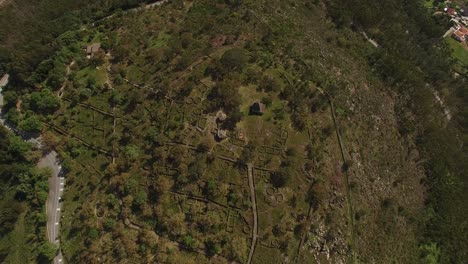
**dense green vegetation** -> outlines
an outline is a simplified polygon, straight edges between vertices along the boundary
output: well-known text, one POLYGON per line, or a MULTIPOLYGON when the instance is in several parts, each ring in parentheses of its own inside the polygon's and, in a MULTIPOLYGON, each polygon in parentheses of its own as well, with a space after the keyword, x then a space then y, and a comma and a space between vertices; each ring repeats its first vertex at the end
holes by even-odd
POLYGON ((56 43, 56 38, 63 34, 77 29, 85 24, 89 23, 113 13, 119 9, 127 9, 138 6, 141 3, 153 1, 137 0, 120 0, 102 1, 80 0, 64 1, 52 0, 40 1, 16 0, 8 2, 4 7, 0 8, 0 72, 7 71, 11 73, 13 81, 18 82, 18 86, 33 85, 35 82, 29 78, 31 73, 35 70, 37 65, 42 61, 52 55, 55 50, 60 47, 60 43, 56 43))
MULTIPOLYGON (((394 0, 381 3, 369 0, 339 1, 256 0, 232 1, 172 1, 157 8, 120 12, 115 9, 136 6, 140 1, 75 2, 60 3, 55 12, 48 12, 55 1, 38 2, 30 8, 41 23, 31 26, 21 19, 17 25, 0 26, 0 32, 7 32, 13 41, 1 43, 3 69, 12 73, 13 83, 5 91, 5 117, 22 131, 43 133, 45 145, 60 152, 67 177, 60 241, 63 254, 70 263, 106 262, 211 263, 247 262, 251 246, 253 227, 258 224, 258 236, 253 253, 253 263, 272 263, 294 261, 298 263, 463 263, 467 258, 466 201, 468 197, 466 135, 466 71, 450 56, 450 48, 440 38, 446 26, 429 14, 421 2, 394 0), (90 59, 86 59, 82 46, 99 41, 103 48, 90 59), (450 121, 434 98, 436 91, 451 111, 450 121), (379 43, 378 49, 368 43, 362 32, 379 43), (253 114, 250 108, 256 100, 264 104, 253 114), (115 16, 93 22, 115 11, 115 16)), ((13 245, 24 245, 19 234, 27 232, 35 235, 28 242, 34 250, 24 257, 29 260, 49 260, 57 250, 43 240, 44 215, 38 213, 45 199, 44 174, 32 168, 36 155, 17 137, 5 136, 1 151, 13 167, 2 164, 2 209, 2 228, 1 256, 7 262, 25 252, 3 241, 16 241, 13 245)), ((18 16, 23 0, 1 11, 5 14, 0 20, 18 16)))
POLYGON ((3 263, 49 263, 55 255, 57 249, 46 240, 45 231, 46 226, 45 203, 48 193, 48 187, 47 178, 50 172, 38 169, 34 166, 39 154, 32 150, 32 146, 28 143, 23 142, 21 138, 12 134, 2 127, 0 127, 0 235, 0 261, 3 263))

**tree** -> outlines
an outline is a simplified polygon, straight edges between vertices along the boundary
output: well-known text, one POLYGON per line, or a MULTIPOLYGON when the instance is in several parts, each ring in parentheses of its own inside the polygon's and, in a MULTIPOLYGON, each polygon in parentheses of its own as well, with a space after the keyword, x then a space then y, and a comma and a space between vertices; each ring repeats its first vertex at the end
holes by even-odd
POLYGON ((33 114, 34 115, 31 115, 25 119, 19 122, 19 126, 18 126, 21 131, 28 132, 40 132, 42 126, 40 121, 38 117, 37 116, 33 114))
POLYGON ((56 148, 60 140, 55 134, 49 131, 43 133, 42 136, 43 147, 45 151, 48 151, 56 148))
POLYGON ((16 103, 18 96, 15 91, 4 91, 3 94, 3 98, 5 107, 8 108, 14 106, 16 103))
POLYGON ((60 64, 56 66, 49 72, 48 76, 47 85, 55 89, 59 88, 65 80, 66 74, 65 65, 61 64, 60 64))
POLYGON ((15 224, 17 220, 19 215, 23 212, 25 208, 24 204, 21 203, 17 201, 12 197, 9 198, 4 200, 4 204, 1 209, 2 209, 2 213, 0 216, 0 234, 6 234, 11 231, 14 230, 15 224))
POLYGON ((88 237, 92 240, 96 240, 99 236, 99 233, 97 229, 93 228, 91 228, 88 233, 88 237))
POLYGON ((217 81, 225 79, 224 78, 224 77, 229 71, 225 69, 225 68, 221 62, 219 61, 214 61, 213 63, 209 64, 205 70, 204 75, 206 76, 210 76, 213 80, 217 80, 217 81))
POLYGON ((58 250, 58 247, 55 245, 47 241, 46 241, 39 247, 40 261, 45 263, 48 262, 50 263, 56 255, 58 250))
POLYGON ((15 135, 11 135, 7 138, 9 139, 8 152, 9 152, 18 158, 23 158, 26 153, 30 150, 32 146, 30 143, 24 142, 21 138, 21 137, 15 135))
POLYGON ((316 183, 309 187, 309 188, 306 195, 306 200, 314 209, 315 210, 321 202, 326 196, 326 190, 322 183, 316 183))
POLYGON ((304 111, 302 108, 298 110, 293 112, 291 116, 291 121, 294 128, 299 131, 304 131, 307 125, 307 123, 305 117, 309 116, 306 113, 308 112, 304 111))
POLYGON ((138 146, 134 145, 129 145, 125 147, 124 150, 125 157, 130 161, 135 161, 139 156, 141 152, 140 148, 138 146))
POLYGON ((289 182, 291 178, 294 173, 294 167, 282 164, 282 165, 281 169, 277 172, 276 173, 272 173, 270 177, 270 180, 274 187, 279 188, 284 187, 289 182))
POLYGON ((13 107, 9 109, 5 115, 5 119, 15 125, 18 125, 21 119, 21 115, 19 111, 15 108, 17 107, 13 107))
POLYGON ((211 257, 219 253, 221 250, 220 246, 215 243, 214 241, 210 240, 206 242, 205 243, 205 251, 208 256, 211 257))
MULTIPOLYGON (((125 194, 131 194, 135 193, 138 189, 138 182, 137 180, 133 178, 128 178, 130 179, 124 179, 124 190, 125 194)), ((127 175, 129 174, 125 174, 123 175, 127 175)))
POLYGON ((185 162, 185 156, 187 152, 187 148, 184 147, 184 146, 176 145, 178 146, 174 146, 174 147, 170 153, 169 152, 168 160, 173 166, 177 167, 181 165, 181 164, 185 162))
POLYGON ((188 32, 183 32, 185 33, 182 33, 180 38, 181 40, 181 44, 184 49, 186 49, 192 44, 193 40, 193 38, 192 33, 188 32))
POLYGON ((284 120, 286 114, 284 106, 280 105, 280 106, 275 107, 272 109, 273 117, 274 120, 278 120, 279 121, 284 120))
POLYGON ((103 225, 105 226, 103 227, 107 230, 112 230, 116 224, 116 221, 113 219, 110 218, 106 219, 106 220, 103 225))
POLYGON ((136 206, 140 207, 146 203, 148 198, 148 194, 143 190, 139 190, 135 196, 135 198, 133 202, 136 206))
POLYGON ((43 114, 51 113, 53 112, 59 107, 60 103, 59 99, 54 95, 50 89, 44 89, 39 92, 34 92, 32 93, 30 98, 31 102, 31 107, 35 112, 43 114))
POLYGON ((213 198, 215 197, 217 190, 217 184, 215 180, 213 179, 209 179, 206 184, 205 186, 204 193, 207 197, 212 199, 213 198))
POLYGON ((213 144, 212 143, 208 138, 205 138, 205 139, 201 141, 197 147, 197 150, 203 153, 207 153, 212 147, 213 144))
POLYGON ((214 111, 218 109, 223 108, 229 117, 229 112, 233 112, 239 107, 240 103, 240 98, 237 87, 236 88, 235 83, 227 81, 223 81, 217 83, 211 90, 208 96, 209 101, 208 108, 209 111, 214 111))
POLYGON ((189 235, 187 235, 183 237, 183 241, 182 242, 184 246, 188 249, 193 250, 196 248, 196 241, 192 236, 188 234, 189 235))
POLYGON ((244 85, 245 84, 249 84, 249 83, 253 84, 257 84, 258 83, 260 79, 261 74, 262 73, 258 70, 254 68, 250 67, 246 70, 245 75, 244 85))
POLYGON ((192 58, 190 54, 185 53, 180 57, 179 57, 175 66, 175 70, 178 71, 184 70, 185 69, 190 65, 192 58))
POLYGON ((225 52, 221 58, 221 62, 224 66, 226 68, 232 70, 241 71, 245 65, 249 61, 249 57, 247 53, 244 49, 237 48, 233 48, 225 52))
POLYGON ((225 0, 227 4, 233 7, 237 7, 243 3, 243 0, 225 0))
POLYGON ((227 247, 228 257, 233 260, 243 263, 246 261, 247 257, 247 249, 249 248, 245 239, 241 236, 234 236, 228 243, 227 247))
POLYGON ((159 241, 159 237, 154 231, 145 229, 141 231, 141 234, 139 238, 143 243, 151 248, 153 248, 157 246, 159 241))
POLYGON ((123 45, 118 45, 114 47, 112 51, 112 57, 113 63, 116 63, 124 61, 129 56, 130 52, 127 46, 123 45))
POLYGON ((270 107, 272 103, 272 101, 271 97, 270 97, 264 96, 266 97, 262 97, 261 102, 262 103, 267 107, 270 107))
POLYGON ((280 91, 281 87, 279 82, 274 76, 267 74, 265 74, 260 82, 259 87, 260 90, 263 90, 267 92, 276 92, 280 91))
POLYGON ((430 264, 434 264, 439 263, 441 250, 440 249, 437 245, 436 243, 432 243, 428 244, 423 244, 420 248, 422 251, 424 255, 424 259, 425 263, 430 264))
POLYGON ((254 144, 249 143, 248 145, 244 147, 239 158, 239 162, 244 165, 248 163, 253 161, 255 158, 256 148, 254 144))

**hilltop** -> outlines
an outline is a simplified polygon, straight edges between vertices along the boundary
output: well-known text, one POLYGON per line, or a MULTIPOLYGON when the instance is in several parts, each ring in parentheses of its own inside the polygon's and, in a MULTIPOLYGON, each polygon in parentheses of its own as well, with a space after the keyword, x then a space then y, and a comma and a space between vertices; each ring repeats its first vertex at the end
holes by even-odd
POLYGON ((433 41, 445 31, 420 4, 397 0, 379 5, 371 1, 245 1, 179 0, 100 15, 97 19, 56 35, 50 47, 31 72, 15 64, 15 57, 5 68, 14 80, 5 93, 5 117, 22 130, 42 133, 44 145, 59 152, 65 172, 67 185, 63 195, 60 246, 65 261, 71 263, 118 262, 155 263, 413 263, 461 263, 466 256, 463 220, 466 215, 463 204, 466 189, 464 139, 466 77, 450 59, 446 43, 433 41))

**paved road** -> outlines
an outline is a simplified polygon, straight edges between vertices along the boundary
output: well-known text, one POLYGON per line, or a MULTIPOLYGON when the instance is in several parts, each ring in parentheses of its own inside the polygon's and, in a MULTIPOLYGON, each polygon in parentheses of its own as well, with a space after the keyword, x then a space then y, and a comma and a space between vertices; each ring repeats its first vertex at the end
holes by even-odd
MULTIPOLYGON (((129 9, 123 11, 123 13, 137 12, 145 9, 149 9, 154 7, 163 5, 165 3, 171 1, 169 0, 160 0, 153 3, 143 5, 145 6, 140 6, 129 9)), ((90 25, 94 26, 96 24, 94 23, 100 22, 113 17, 117 14, 114 13, 102 18, 95 21, 90 25)))
MULTIPOLYGON (((62 208, 62 204, 60 200, 61 196, 63 192, 65 181, 61 172, 61 167, 57 158, 57 154, 54 150, 49 153, 41 158, 38 164, 38 167, 43 168, 47 167, 51 169, 52 173, 51 177, 49 177, 49 194, 46 203, 47 225, 47 235, 50 242, 58 246, 60 245, 59 237, 60 219, 60 213, 62 208)), ((53 264, 63 263, 63 258, 60 250, 58 254, 54 259, 53 264)))

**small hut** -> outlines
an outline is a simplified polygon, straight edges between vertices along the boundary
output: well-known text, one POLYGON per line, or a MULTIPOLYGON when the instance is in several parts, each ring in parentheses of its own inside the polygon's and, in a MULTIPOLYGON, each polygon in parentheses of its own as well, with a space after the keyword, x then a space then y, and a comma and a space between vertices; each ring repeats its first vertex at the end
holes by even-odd
POLYGON ((250 114, 253 115, 263 115, 265 110, 265 105, 258 100, 251 105, 250 110, 250 114))
POLYGON ((93 44, 86 46, 86 53, 88 58, 92 58, 99 50, 101 46, 101 44, 99 43, 93 43, 93 44))

